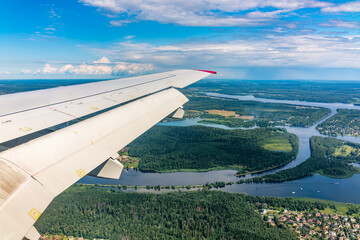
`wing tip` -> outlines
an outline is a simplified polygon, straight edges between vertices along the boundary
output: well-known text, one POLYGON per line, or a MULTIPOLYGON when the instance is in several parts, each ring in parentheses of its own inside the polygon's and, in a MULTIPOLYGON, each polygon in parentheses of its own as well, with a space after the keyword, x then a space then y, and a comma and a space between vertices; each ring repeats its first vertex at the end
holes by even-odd
POLYGON ((205 72, 213 74, 217 74, 217 72, 215 71, 205 70, 197 69, 193 69, 193 70, 205 72))

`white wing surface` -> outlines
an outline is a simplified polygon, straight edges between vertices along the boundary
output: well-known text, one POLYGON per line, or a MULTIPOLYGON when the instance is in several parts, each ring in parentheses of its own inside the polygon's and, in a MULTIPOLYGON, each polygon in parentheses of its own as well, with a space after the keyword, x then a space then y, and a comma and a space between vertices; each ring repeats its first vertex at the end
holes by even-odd
POLYGON ((40 236, 33 225, 52 200, 56 196, 84 176, 101 165, 102 169, 99 176, 113 175, 119 176, 122 169, 121 163, 109 158, 116 155, 117 151, 125 146, 165 117, 181 107, 188 99, 173 87, 184 87, 215 72, 192 70, 178 70, 169 72, 138 77, 85 84, 13 94, 0 96, 0 142, 8 141, 59 124, 115 106, 115 108, 70 126, 9 149, 0 153, 0 239, 8 240, 21 239, 25 236, 30 239, 36 239, 40 236))

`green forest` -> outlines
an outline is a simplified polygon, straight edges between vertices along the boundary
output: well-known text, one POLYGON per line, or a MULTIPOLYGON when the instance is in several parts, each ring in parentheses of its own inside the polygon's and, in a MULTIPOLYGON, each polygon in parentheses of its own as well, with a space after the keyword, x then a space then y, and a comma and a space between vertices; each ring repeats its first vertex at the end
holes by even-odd
POLYGON ((249 130, 227 130, 215 128, 199 126, 183 127, 155 126, 130 144, 128 146, 128 154, 132 157, 140 158, 138 168, 142 171, 155 171, 159 172, 164 171, 198 170, 223 169, 237 169, 241 173, 259 171, 280 166, 294 159, 298 149, 298 139, 295 135, 288 133, 284 130, 273 128, 261 128, 249 130))
POLYGON ((322 134, 328 135, 331 136, 347 135, 358 136, 360 135, 360 111, 352 109, 353 110, 345 109, 338 109, 336 114, 331 117, 317 126, 317 130, 322 134))
POLYGON ((293 168, 280 171, 274 174, 264 176, 264 177, 251 179, 255 182, 279 182, 297 179, 317 173, 327 176, 341 178, 351 177, 354 173, 359 173, 359 169, 347 164, 350 162, 355 162, 360 160, 357 156, 340 154, 342 148, 349 146, 350 147, 359 149, 360 145, 339 140, 334 138, 312 137, 310 140, 311 152, 311 156, 308 160, 293 168))
POLYGON ((165 194, 133 193, 127 193, 112 191, 98 187, 87 187, 75 185, 57 197, 41 216, 34 226, 43 234, 49 233, 54 234, 80 236, 90 239, 96 238, 117 239, 250 239, 258 240, 265 239, 296 239, 295 234, 281 225, 273 227, 269 226, 264 222, 254 206, 248 203, 244 194, 233 194, 215 191, 177 192, 165 194))
MULTIPOLYGON (((203 115, 199 114, 202 119, 207 119, 207 122, 217 123, 233 127, 251 127, 256 125, 261 127, 285 125, 289 125, 299 127, 307 127, 312 125, 326 116, 330 114, 330 110, 326 108, 320 108, 304 107, 292 105, 273 103, 264 103, 256 101, 242 101, 231 99, 222 99, 194 94, 190 91, 185 91, 190 101, 184 106, 185 112, 198 111, 202 111, 203 115), (245 120, 233 117, 226 117, 218 115, 205 113, 206 110, 214 110, 212 109, 221 110, 234 111, 241 116, 253 116, 254 120, 245 120)), ((194 117, 191 113, 189 117, 194 117)))

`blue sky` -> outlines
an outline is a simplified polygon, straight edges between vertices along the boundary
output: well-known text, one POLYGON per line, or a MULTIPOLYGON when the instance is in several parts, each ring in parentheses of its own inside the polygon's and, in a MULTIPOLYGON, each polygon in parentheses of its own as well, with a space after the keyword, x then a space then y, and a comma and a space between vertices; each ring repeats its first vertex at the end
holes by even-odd
POLYGON ((314 0, 136 0, 39 0, 35 1, 20 0, 16 1, 1 1, 0 6, 0 79, 65 78, 99 78, 104 79, 186 68, 206 69, 218 71, 218 78, 242 79, 311 79, 334 80, 360 80, 360 1, 314 0))

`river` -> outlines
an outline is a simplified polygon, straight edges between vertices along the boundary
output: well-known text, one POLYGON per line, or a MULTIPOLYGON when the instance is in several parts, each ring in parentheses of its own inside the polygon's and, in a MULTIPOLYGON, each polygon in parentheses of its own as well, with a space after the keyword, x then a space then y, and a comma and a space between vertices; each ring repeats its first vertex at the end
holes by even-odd
MULTIPOLYGON (((294 196, 301 197, 310 197, 345 202, 360 203, 360 174, 347 179, 338 179, 326 177, 316 174, 315 175, 297 180, 280 183, 262 184, 258 183, 244 184, 235 184, 221 189, 221 190, 234 193, 241 192, 247 193, 252 195, 265 196, 288 197, 294 196)), ((210 183, 218 181, 230 182, 239 180, 233 175, 237 172, 233 170, 226 170, 203 172, 185 172, 163 173, 145 173, 133 170, 123 171, 120 180, 114 180, 104 179, 87 176, 79 181, 81 183, 93 183, 117 185, 132 185, 145 186, 150 185, 154 186, 158 185, 165 186, 176 185, 180 186, 210 183)), ((258 101, 268 103, 278 103, 307 106, 322 107, 331 109, 331 114, 307 128, 295 127, 286 126, 287 131, 297 135, 299 138, 299 151, 295 159, 282 167, 268 171, 262 173, 244 176, 243 179, 274 173, 278 171, 294 167, 303 162, 310 157, 310 148, 309 139, 313 136, 320 136, 327 137, 319 133, 315 128, 319 124, 335 114, 338 109, 355 109, 360 110, 360 106, 356 106, 351 104, 335 103, 326 103, 258 98, 251 96, 246 96, 228 95, 216 93, 206 93, 208 96, 237 99, 243 101, 258 101)), ((200 118, 194 118, 170 122, 164 122, 157 124, 164 126, 187 126, 200 125, 228 129, 250 129, 248 128, 233 128, 217 124, 211 124, 199 123, 200 118)), ((337 138, 343 140, 360 143, 360 137, 344 136, 338 136, 337 138)), ((360 167, 358 164, 354 166, 360 167)))

